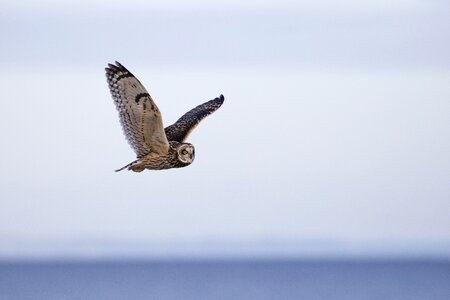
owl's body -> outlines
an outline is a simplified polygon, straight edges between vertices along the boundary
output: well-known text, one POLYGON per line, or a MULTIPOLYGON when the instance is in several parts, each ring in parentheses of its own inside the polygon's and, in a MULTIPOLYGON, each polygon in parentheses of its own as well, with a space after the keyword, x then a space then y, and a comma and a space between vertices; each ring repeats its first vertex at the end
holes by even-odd
POLYGON ((108 84, 117 109, 125 136, 137 155, 137 160, 116 171, 127 168, 136 172, 140 172, 146 169, 158 170, 184 167, 192 163, 195 157, 195 150, 193 145, 185 142, 188 136, 201 120, 219 108, 224 103, 224 97, 222 96, 201 104, 185 114, 178 121, 164 129, 160 111, 147 91, 135 76, 119 63, 115 65, 109 64, 105 70, 108 84))
POLYGON ((140 172, 146 169, 160 170, 174 168, 178 168, 187 166, 194 161, 195 152, 194 148, 191 144, 185 143, 181 143, 174 141, 169 141, 169 149, 168 153, 164 155, 156 154, 152 152, 123 167, 117 171, 127 168, 136 172, 140 172), (183 146, 187 153, 182 155, 181 151, 184 150, 179 147, 183 146), (185 156, 185 159, 181 159, 179 158, 185 156))

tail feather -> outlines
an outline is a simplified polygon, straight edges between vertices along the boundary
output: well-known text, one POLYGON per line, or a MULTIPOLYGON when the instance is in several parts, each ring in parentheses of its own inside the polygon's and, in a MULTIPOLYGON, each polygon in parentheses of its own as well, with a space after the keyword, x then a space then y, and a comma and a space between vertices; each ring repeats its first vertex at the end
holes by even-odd
POLYGON ((134 161, 128 164, 123 167, 116 170, 114 171, 117 172, 121 171, 127 168, 130 170, 130 168, 133 164, 137 162, 137 161, 138 160, 134 161))
POLYGON ((139 160, 136 160, 132 162, 119 169, 115 170, 115 172, 118 172, 123 170, 127 168, 129 169, 127 170, 131 170, 135 172, 141 172, 145 169, 139 162, 139 160))

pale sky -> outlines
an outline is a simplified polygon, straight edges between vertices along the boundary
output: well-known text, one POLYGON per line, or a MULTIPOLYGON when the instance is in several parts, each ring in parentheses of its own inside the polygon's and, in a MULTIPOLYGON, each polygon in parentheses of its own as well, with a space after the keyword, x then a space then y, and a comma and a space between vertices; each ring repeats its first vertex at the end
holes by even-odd
POLYGON ((0 50, 3 114, 0 120, 2 146, 0 150, 0 255, 10 252, 14 241, 94 240, 197 241, 302 240, 307 239, 342 240, 354 243, 392 241, 447 243, 450 239, 450 84, 450 6, 443 1, 344 1, 338 6, 332 1, 249 2, 243 7, 236 0, 212 5, 209 1, 194 1, 191 7, 174 0, 150 2, 133 1, 126 5, 109 1, 81 1, 77 6, 63 5, 54 1, 42 1, 38 7, 31 1, 5 1, 0 20, 2 43, 0 50), (147 88, 162 112, 165 124, 169 125, 190 108, 222 94, 226 97, 223 107, 200 124, 188 139, 196 148, 196 160, 190 167, 175 170, 113 173, 115 169, 133 160, 135 156, 122 134, 117 115, 105 81, 103 67, 117 59, 133 72, 147 88))

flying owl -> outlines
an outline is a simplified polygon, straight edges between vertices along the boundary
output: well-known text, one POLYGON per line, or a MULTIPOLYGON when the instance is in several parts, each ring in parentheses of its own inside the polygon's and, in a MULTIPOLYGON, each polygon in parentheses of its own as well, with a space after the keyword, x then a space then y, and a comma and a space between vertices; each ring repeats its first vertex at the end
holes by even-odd
POLYGON ((224 95, 199 105, 185 114, 173 124, 164 129, 161 113, 146 89, 134 75, 118 62, 114 64, 110 64, 105 68, 108 85, 119 114, 121 124, 125 135, 129 143, 137 155, 137 160, 115 171, 120 171, 126 168, 135 172, 140 172, 145 169, 158 170, 184 167, 190 165, 195 159, 195 149, 193 145, 185 142, 188 136, 201 120, 218 109, 224 102, 224 95))

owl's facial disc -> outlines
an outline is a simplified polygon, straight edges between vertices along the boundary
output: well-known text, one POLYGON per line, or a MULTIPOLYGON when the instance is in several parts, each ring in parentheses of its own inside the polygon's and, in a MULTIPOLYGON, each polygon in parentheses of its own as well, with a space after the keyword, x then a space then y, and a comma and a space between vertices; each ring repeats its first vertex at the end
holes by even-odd
POLYGON ((182 144, 178 147, 177 151, 178 155, 178 161, 179 159, 182 163, 189 164, 193 162, 195 157, 195 150, 193 145, 189 144, 185 143, 187 144, 182 144))

